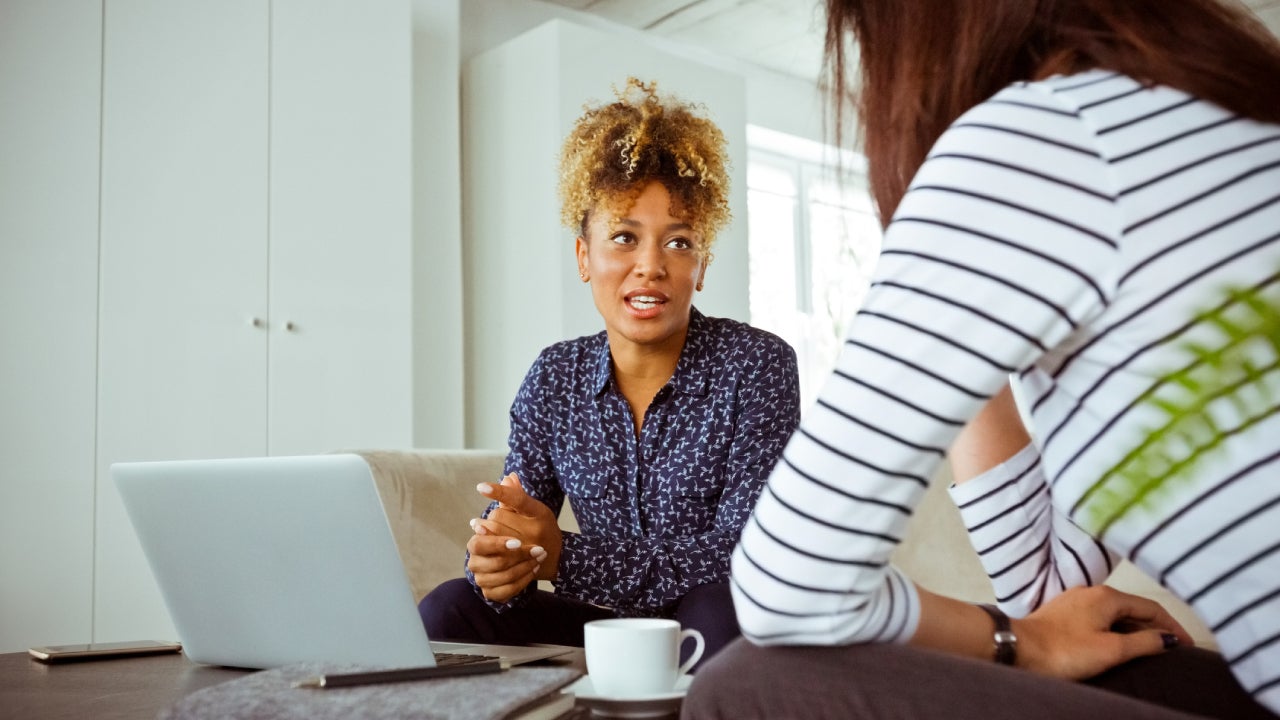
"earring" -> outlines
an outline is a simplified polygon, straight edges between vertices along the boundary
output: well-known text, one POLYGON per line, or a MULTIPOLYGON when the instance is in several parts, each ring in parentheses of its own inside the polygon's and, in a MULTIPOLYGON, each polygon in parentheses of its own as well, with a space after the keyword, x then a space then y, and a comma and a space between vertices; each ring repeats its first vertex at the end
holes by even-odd
POLYGON ((588 282, 589 278, 588 274, 584 271, 580 271, 580 279, 584 282, 588 282))

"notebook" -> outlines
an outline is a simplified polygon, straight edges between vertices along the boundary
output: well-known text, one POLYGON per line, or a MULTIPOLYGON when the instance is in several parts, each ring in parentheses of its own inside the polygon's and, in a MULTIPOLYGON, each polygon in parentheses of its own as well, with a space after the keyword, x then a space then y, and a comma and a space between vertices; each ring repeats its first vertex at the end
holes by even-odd
POLYGON ((110 472, 188 657, 200 663, 248 668, 271 668, 302 662, 346 663, 392 667, 437 665, 437 653, 498 657, 514 665, 571 652, 573 647, 434 643, 427 637, 370 469, 358 454, 330 454, 311 456, 153 462, 112 464, 110 472))

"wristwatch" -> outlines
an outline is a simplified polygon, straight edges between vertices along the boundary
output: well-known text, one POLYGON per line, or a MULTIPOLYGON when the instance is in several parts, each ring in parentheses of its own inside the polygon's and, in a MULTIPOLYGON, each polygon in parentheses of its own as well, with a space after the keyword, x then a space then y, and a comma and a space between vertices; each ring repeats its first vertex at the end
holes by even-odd
POLYGON ((994 645, 994 660, 998 663, 1011 666, 1015 664, 1017 653, 1017 638, 1011 627, 1010 618, 1001 610, 992 604, 981 604, 977 606, 981 608, 994 620, 995 628, 993 635, 994 645))

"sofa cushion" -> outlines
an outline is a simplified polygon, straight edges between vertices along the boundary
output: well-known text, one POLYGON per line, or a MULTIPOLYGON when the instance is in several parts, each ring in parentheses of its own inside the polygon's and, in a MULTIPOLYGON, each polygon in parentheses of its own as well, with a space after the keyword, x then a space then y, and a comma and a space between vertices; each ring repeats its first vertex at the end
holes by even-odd
POLYGON ((466 544, 473 533, 467 522, 482 513, 489 502, 474 489, 479 482, 497 482, 501 478, 505 452, 486 450, 356 450, 370 466, 416 599, 420 599, 440 582, 463 576, 466 544))

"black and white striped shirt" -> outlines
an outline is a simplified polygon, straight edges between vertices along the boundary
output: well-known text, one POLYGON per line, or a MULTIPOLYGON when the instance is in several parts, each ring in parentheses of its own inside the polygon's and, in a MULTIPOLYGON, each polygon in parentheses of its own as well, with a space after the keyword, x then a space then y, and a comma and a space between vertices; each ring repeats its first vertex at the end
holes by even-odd
POLYGON ((1014 610, 1027 611, 1067 585, 1102 582, 1111 567, 1108 551, 1130 559, 1193 606, 1210 627, 1243 686, 1274 711, 1280 709, 1280 377, 1274 349, 1263 346, 1255 360, 1270 394, 1254 392, 1252 416, 1224 398, 1209 407, 1224 438, 1190 478, 1168 483, 1131 508, 1110 472, 1159 424, 1160 413, 1142 399, 1172 373, 1195 364, 1186 344, 1213 345, 1222 338, 1196 315, 1226 303, 1225 288, 1254 288, 1280 307, 1280 127, 1250 121, 1168 87, 1147 87, 1114 72, 1094 72, 1011 86, 958 119, 933 148, 889 225, 872 290, 851 328, 833 374, 789 443, 732 558, 734 590, 742 631, 755 642, 826 644, 908 640, 917 626, 920 602, 913 586, 887 559, 953 437, 1012 374, 1023 382, 1037 444, 964 488, 957 498, 1002 599, 1014 610))

